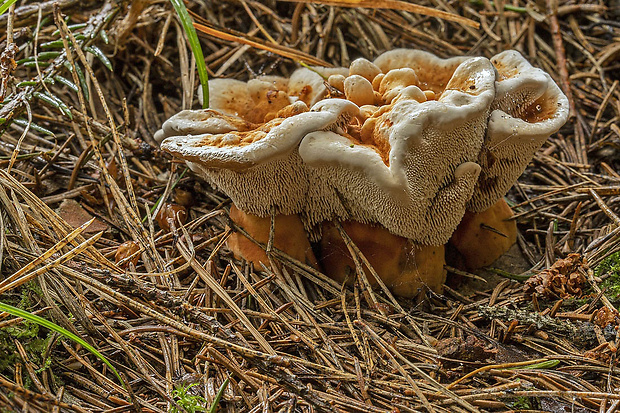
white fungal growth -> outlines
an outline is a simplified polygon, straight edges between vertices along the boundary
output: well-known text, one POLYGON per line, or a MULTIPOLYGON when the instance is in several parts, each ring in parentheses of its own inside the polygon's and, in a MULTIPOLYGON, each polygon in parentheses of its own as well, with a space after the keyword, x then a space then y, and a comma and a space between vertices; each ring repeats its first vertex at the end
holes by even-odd
POLYGON ((357 144, 349 137, 326 131, 311 132, 302 141, 298 151, 305 164, 315 167, 335 189, 349 215, 347 219, 365 223, 378 222, 393 233, 429 245, 440 245, 447 240, 460 221, 474 189, 480 168, 475 162, 483 143, 485 126, 494 94, 495 71, 489 61, 482 58, 473 58, 459 66, 454 77, 462 83, 454 82, 438 101, 425 102, 424 93, 415 86, 409 86, 404 94, 386 110, 376 112, 366 123, 377 117, 370 138, 364 138, 364 144, 357 144), (423 99, 422 104, 410 95, 423 99), (469 84, 474 84, 476 89, 470 89, 469 84))
POLYGON ((568 100, 549 75, 540 69, 532 67, 517 51, 505 51, 490 59, 498 71, 498 80, 496 84, 496 96, 491 107, 492 111, 488 123, 485 144, 478 161, 482 167, 481 175, 473 197, 468 206, 473 211, 478 212, 486 210, 507 192, 516 180, 523 172, 536 151, 540 148, 550 135, 558 131, 567 120, 569 112, 568 100))
POLYGON ((482 210, 503 196, 525 167, 536 149, 565 122, 568 112, 567 100, 548 75, 530 65, 516 52, 505 52, 491 59, 462 57, 441 59, 425 52, 400 49, 384 53, 373 62, 358 58, 347 68, 303 68, 294 72, 289 79, 271 76, 244 82, 233 80, 210 80, 210 110, 182 111, 165 122, 155 139, 163 139, 162 149, 186 160, 192 170, 229 195, 236 206, 245 212, 264 217, 273 213, 298 214, 313 239, 317 239, 321 222, 336 219, 380 224, 395 234, 429 246, 446 243, 467 209, 482 210))
POLYGON ((344 80, 344 92, 347 99, 359 106, 368 105, 372 105, 374 102, 374 93, 371 82, 359 75, 351 75, 344 80))
POLYGON ((345 91, 344 86, 345 76, 338 74, 337 75, 333 75, 329 76, 328 81, 330 85, 338 90, 342 93, 345 91))
POLYGON ((383 96, 384 102, 389 104, 395 96, 399 94, 401 90, 409 86, 415 86, 419 85, 418 77, 415 71, 410 68, 403 68, 399 69, 394 69, 388 72, 382 79, 380 83, 378 92, 383 96))
POLYGON ((364 58, 360 58, 353 61, 350 66, 349 71, 350 76, 354 75, 358 75, 363 77, 371 83, 375 77, 381 73, 381 69, 371 62, 364 58))

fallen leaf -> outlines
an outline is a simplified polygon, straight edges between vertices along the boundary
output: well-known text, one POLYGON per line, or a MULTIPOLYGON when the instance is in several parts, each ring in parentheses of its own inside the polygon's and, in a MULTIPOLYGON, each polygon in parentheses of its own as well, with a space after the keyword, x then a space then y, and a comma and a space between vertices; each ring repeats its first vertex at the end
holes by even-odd
MULTIPOLYGON (((72 199, 64 199, 62 202, 56 212, 70 225, 74 228, 77 228, 93 218, 78 202, 72 199)), ((92 224, 87 227, 85 231, 87 233, 94 233, 102 231, 106 231, 110 228, 106 223, 98 219, 95 219, 92 224)))

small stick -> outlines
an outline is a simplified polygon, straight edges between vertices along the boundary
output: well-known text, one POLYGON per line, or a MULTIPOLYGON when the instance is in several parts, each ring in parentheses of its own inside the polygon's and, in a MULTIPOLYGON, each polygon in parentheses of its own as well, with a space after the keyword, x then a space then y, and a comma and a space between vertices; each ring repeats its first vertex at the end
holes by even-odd
POLYGON ((559 71, 562 88, 568 99, 570 108, 569 117, 575 116, 575 105, 570 86, 569 74, 568 72, 564 45, 557 15, 557 0, 546 0, 551 31, 556 57, 556 61, 559 71))

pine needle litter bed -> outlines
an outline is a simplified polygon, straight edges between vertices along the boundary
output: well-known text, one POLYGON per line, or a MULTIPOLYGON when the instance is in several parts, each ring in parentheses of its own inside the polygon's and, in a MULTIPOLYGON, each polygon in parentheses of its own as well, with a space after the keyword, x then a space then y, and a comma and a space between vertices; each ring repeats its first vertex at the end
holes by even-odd
MULTIPOLYGON (((517 225, 516 244, 494 263, 472 264, 455 242, 440 252, 447 263, 438 267, 446 283, 424 289, 414 298, 399 297, 374 278, 395 255, 367 258, 363 252, 405 242, 386 231, 364 238, 357 223, 336 221, 322 226, 309 215, 277 217, 268 207, 262 225, 265 237, 248 246, 261 258, 242 260, 233 245, 247 239, 235 205, 184 163, 159 147, 158 133, 165 121, 183 110, 200 108, 196 64, 172 1, 2 2, 0 26, 0 412, 66 412, 611 412, 620 411, 620 312, 620 4, 616 1, 428 1, 228 0, 184 3, 196 27, 210 79, 230 79, 260 89, 259 79, 289 79, 299 68, 324 67, 325 78, 314 86, 352 99, 371 116, 382 108, 363 74, 375 71, 373 61, 388 50, 417 49, 443 59, 481 56, 486 59, 516 49, 532 66, 548 73, 567 99, 569 120, 541 146, 501 202, 517 225), (287 230, 305 232, 318 262, 304 248, 298 257, 282 250, 290 236, 277 230, 281 218, 287 230), (353 64, 360 75, 345 77, 336 69, 353 64)), ((363 147, 363 129, 340 121, 312 137, 317 141, 338 134, 363 147)), ((450 174, 476 177, 481 168, 470 159, 458 159, 450 174)), ((261 122, 285 123, 259 105, 247 110, 261 122)), ((429 89, 409 92, 419 102, 436 99, 440 92, 429 89)), ((501 243, 505 231, 475 223, 494 236, 492 244, 501 243)), ((300 90, 300 102, 287 111, 307 110, 300 90)), ((211 99, 227 98, 213 87, 211 99)), ((263 208, 245 199, 246 208, 263 208)), ((498 159, 486 156, 489 169, 498 159)), ((378 156, 379 166, 393 160, 378 156)))

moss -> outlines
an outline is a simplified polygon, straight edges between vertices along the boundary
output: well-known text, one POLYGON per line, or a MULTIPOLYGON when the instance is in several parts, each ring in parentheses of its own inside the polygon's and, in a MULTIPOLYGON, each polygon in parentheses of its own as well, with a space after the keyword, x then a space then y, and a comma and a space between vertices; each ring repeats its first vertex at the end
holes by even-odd
MULTIPOLYGON (((29 361, 39 367, 38 372, 45 370, 52 363, 49 358, 43 359, 50 339, 52 338, 53 334, 45 329, 41 329, 38 324, 23 319, 20 323, 8 326, 0 329, 0 374, 9 377, 13 377, 15 372, 15 363, 21 363, 21 359, 17 353, 15 345, 16 340, 22 344, 28 356, 29 361)), ((35 282, 31 282, 22 288, 20 296, 12 295, 3 298, 3 302, 20 308, 25 310, 29 310, 33 308, 33 302, 37 302, 41 292, 39 285, 35 282)), ((31 383, 30 379, 26 374, 23 378, 27 388, 31 383)))
POLYGON ((515 410, 530 410, 534 408, 535 406, 530 398, 523 396, 521 396, 505 402, 507 406, 515 410))
POLYGON ((616 276, 620 275, 620 251, 612 254, 607 257, 596 267, 595 272, 595 276, 599 277, 609 272, 616 276))
POLYGON ((581 307, 586 304, 590 303, 591 299, 591 297, 587 296, 580 297, 582 298, 570 297, 566 298, 563 302, 562 307, 563 308, 567 310, 575 310, 581 307))
MULTIPOLYGON (((202 396, 195 394, 190 389, 198 384, 194 383, 192 384, 182 385, 176 386, 172 393, 172 394, 177 405, 189 413, 203 412, 206 411, 206 407, 207 401, 202 396)), ((177 413, 180 411, 173 405, 170 409, 170 413, 177 413)))
POLYGON ((600 286, 604 290, 606 291, 606 295, 612 302, 616 302, 620 301, 620 252, 616 252, 604 259, 595 269, 595 275, 598 277, 605 275, 607 276, 600 286))

